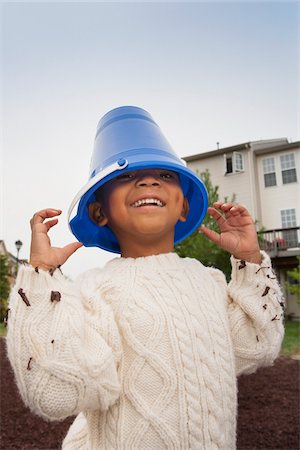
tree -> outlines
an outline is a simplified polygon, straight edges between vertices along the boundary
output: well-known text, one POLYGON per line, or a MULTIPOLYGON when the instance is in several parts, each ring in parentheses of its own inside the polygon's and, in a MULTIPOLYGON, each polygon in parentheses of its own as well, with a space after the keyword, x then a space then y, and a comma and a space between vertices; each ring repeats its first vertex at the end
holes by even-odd
POLYGON ((300 303, 300 257, 297 257, 298 261, 298 266, 291 270, 287 272, 287 273, 289 280, 287 284, 288 289, 291 294, 296 296, 296 300, 299 305, 300 303))
POLYGON ((0 255, 0 318, 1 322, 3 321, 6 315, 7 307, 7 302, 10 290, 10 286, 8 277, 9 273, 8 261, 6 255, 0 255))
MULTIPOLYGON (((182 257, 189 257, 197 259, 202 262, 206 266, 212 266, 221 270, 229 281, 231 273, 230 255, 229 253, 221 249, 212 242, 205 236, 196 230, 193 234, 175 246, 175 251, 182 257)), ((206 186, 208 193, 208 202, 211 206, 214 202, 219 201, 219 187, 212 184, 209 171, 207 170, 199 175, 206 186)), ((218 226, 214 220, 207 214, 202 223, 207 227, 215 231, 219 231, 218 226)), ((232 198, 228 201, 235 201, 235 195, 233 194, 232 198)), ((223 201, 228 202, 227 197, 223 201)))

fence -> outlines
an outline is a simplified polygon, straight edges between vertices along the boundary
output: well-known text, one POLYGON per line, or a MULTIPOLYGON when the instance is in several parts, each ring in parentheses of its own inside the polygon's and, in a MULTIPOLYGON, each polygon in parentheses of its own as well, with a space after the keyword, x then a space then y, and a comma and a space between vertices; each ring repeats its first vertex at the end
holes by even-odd
POLYGON ((270 230, 264 230, 258 232, 258 236, 260 244, 261 249, 262 249, 269 253, 273 253, 278 254, 278 252, 287 251, 292 249, 299 250, 300 246, 300 227, 293 227, 289 228, 285 228, 270 230))

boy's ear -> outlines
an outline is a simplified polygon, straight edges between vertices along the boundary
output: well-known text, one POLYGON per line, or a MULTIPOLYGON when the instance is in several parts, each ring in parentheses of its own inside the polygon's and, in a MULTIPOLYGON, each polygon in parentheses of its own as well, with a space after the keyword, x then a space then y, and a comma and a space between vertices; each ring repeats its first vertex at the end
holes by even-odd
POLYGON ((108 219, 105 214, 103 210, 102 206, 100 202, 96 201, 97 202, 90 203, 88 207, 89 216, 91 220, 99 226, 104 226, 108 223, 108 219))
POLYGON ((185 196, 183 203, 183 207, 180 215, 178 220, 182 222, 185 222, 189 212, 189 204, 187 199, 185 196))

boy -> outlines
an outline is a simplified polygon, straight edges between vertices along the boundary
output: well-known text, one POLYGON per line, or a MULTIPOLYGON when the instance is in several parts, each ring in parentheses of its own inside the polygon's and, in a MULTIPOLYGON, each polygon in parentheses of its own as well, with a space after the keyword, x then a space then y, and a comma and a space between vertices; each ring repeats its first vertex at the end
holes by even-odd
POLYGON ((190 233, 201 221, 206 211, 206 192, 200 181, 174 157, 149 114, 139 108, 127 107, 109 112, 99 124, 90 180, 75 199, 71 208, 79 201, 77 215, 71 221, 72 232, 86 245, 94 245, 121 253, 121 258, 112 259, 102 270, 96 269, 85 274, 75 283, 67 282, 57 269, 83 244, 73 243, 61 249, 52 247, 47 233, 56 223, 60 210, 46 209, 35 214, 31 222, 32 232, 30 266, 22 267, 11 295, 8 337, 8 352, 24 402, 36 413, 47 419, 59 419, 78 414, 63 443, 63 450, 92 449, 234 449, 236 421, 236 376, 242 373, 251 373, 261 366, 272 364, 279 351, 283 334, 281 293, 267 255, 259 250, 255 227, 246 209, 239 205, 216 203, 207 211, 219 224, 220 234, 201 227, 202 233, 232 254, 232 279, 227 287, 223 273, 215 269, 205 267, 198 261, 174 254, 174 244, 190 233), (195 197, 200 206, 196 208, 195 197))

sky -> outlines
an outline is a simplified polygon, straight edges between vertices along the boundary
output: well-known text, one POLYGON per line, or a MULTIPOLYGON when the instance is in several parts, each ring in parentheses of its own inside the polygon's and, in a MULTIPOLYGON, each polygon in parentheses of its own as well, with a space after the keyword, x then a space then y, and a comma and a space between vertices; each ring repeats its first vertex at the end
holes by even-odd
MULTIPOLYGON (((117 106, 136 105, 149 111, 175 150, 181 157, 216 149, 218 141, 220 148, 250 141, 286 137, 291 142, 299 140, 299 2, 109 2, 1 2, 1 160, 0 239, 4 239, 8 251, 16 255, 15 240, 22 240, 19 258, 29 258, 30 240, 30 219, 35 211, 49 207, 63 209, 59 224, 49 233, 54 246, 62 246, 74 240, 67 223, 67 211, 74 196, 88 180, 89 166, 97 123, 106 112, 117 106)), ((83 271, 103 264, 116 256, 98 249, 82 248, 65 263, 64 272, 73 279, 83 271)))

